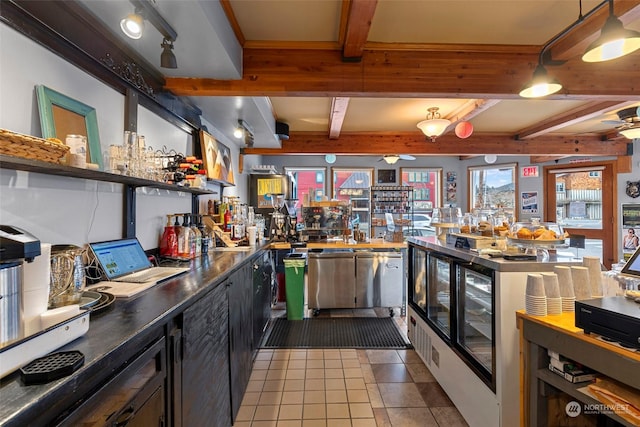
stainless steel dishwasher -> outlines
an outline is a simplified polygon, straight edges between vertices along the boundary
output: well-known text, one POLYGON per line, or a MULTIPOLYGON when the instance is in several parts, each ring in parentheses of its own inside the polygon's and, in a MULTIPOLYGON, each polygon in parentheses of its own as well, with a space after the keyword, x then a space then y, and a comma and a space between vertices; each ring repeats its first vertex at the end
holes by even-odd
POLYGON ((356 281, 355 285, 356 307, 388 307, 392 317, 394 307, 403 307, 403 293, 404 283, 402 254, 394 252, 356 252, 356 281))
POLYGON ((344 308, 355 308, 355 254, 351 251, 324 251, 322 252, 309 252, 307 257, 308 263, 308 308, 313 310, 315 315, 319 309, 344 308))

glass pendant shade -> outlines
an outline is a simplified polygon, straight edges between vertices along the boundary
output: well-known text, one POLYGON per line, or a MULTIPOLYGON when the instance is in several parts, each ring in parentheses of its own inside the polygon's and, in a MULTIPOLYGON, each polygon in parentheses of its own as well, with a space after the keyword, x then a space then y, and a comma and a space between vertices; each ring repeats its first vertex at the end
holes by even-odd
POLYGON ((394 164, 401 158, 397 155, 386 155, 382 157, 384 158, 384 159, 387 164, 394 164))
POLYGON ((423 133, 433 141, 439 136, 442 135, 447 128, 451 124, 450 120, 440 118, 440 114, 438 112, 438 107, 433 107, 428 109, 428 113, 426 119, 418 123, 417 126, 423 133))
POLYGON ((588 47, 581 59, 586 62, 602 62, 618 58, 631 53, 640 48, 640 33, 636 31, 628 30, 624 28, 622 22, 614 15, 610 15, 607 20, 601 31, 600 37, 588 47))
POLYGON ((121 20, 120 25, 122 30, 124 34, 130 38, 135 39, 140 39, 142 35, 144 28, 144 21, 141 15, 135 13, 131 13, 121 20))

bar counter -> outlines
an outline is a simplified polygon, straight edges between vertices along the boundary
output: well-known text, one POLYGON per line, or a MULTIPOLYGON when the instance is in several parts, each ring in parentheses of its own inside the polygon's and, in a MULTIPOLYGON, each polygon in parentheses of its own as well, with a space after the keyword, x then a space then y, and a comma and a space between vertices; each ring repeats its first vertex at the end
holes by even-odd
MULTIPOLYGON (((406 242, 389 242, 382 239, 371 239, 366 242, 360 242, 346 243, 341 239, 338 239, 321 242, 306 242, 306 249, 352 249, 356 250, 367 249, 382 249, 387 250, 404 249, 408 248, 406 242)), ((270 248, 278 250, 283 249, 290 249, 293 247, 290 243, 282 242, 271 243, 270 248)))

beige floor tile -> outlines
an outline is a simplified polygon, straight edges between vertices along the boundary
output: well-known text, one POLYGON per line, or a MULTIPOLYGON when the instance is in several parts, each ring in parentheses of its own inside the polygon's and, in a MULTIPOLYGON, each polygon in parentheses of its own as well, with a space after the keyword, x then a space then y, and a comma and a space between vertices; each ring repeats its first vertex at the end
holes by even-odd
POLYGON ((303 391, 305 387, 305 380, 295 379, 293 380, 285 380, 284 389, 284 391, 303 391))
POLYGON ((256 406, 251 405, 247 406, 241 405, 237 414, 236 419, 238 421, 252 421, 254 414, 256 410, 256 406))
POLYGON ((348 359, 357 359, 358 357, 357 351, 354 349, 341 349, 340 351, 341 357, 343 360, 348 359))
POLYGON ((304 395, 304 402, 302 403, 309 404, 318 404, 325 403, 326 399, 325 394, 326 396, 326 390, 305 390, 304 395))
POLYGON ((347 389, 350 390, 361 390, 366 389, 366 385, 363 378, 345 378, 345 384, 347 389))
POLYGON ((277 427, 277 421, 275 420, 266 420, 264 421, 255 421, 250 425, 253 427, 277 427))
POLYGON ((428 408, 387 408, 387 412, 392 425, 394 426, 411 427, 436 427, 439 425, 431 413, 428 408))
POLYGON ((352 419, 352 427, 377 427, 376 419, 372 418, 363 418, 361 419, 352 419))
POLYGON ((308 419, 326 419, 326 408, 325 404, 304 404, 303 413, 303 419, 307 420, 308 419))
POLYGON ((290 360, 301 359, 306 359, 307 357, 307 350, 292 350, 289 358, 290 360))
POLYGON ((372 364, 371 367, 377 383, 398 382, 412 382, 412 378, 404 364, 400 363, 392 363, 388 364, 372 364))
POLYGON ((369 363, 373 364, 388 363, 397 363, 401 364, 403 361, 395 350, 366 350, 367 358, 368 356, 369 363))
POLYGON ((361 367, 356 367, 358 368, 347 368, 343 369, 345 379, 346 378, 363 378, 363 373, 361 367))
POLYGON ((370 363, 367 354, 367 350, 362 349, 358 349, 357 351, 356 349, 357 356, 360 363, 370 363))
POLYGON ((261 394, 260 392, 245 392, 245 394, 242 401, 241 406, 250 405, 257 405, 261 394))
POLYGON ((325 368, 328 369, 342 369, 343 365, 342 364, 342 360, 340 359, 329 359, 324 362, 325 368))
POLYGON ((324 363, 325 363, 324 359, 320 358, 322 359, 307 359, 307 363, 306 365, 307 369, 324 369, 325 365, 324 363))
POLYGON ((263 388, 264 384, 264 380, 250 380, 248 383, 247 387, 246 392, 261 392, 263 388))
POLYGON ((289 364, 289 360, 287 359, 280 359, 276 360, 272 360, 270 363, 269 369, 272 370, 285 370, 287 369, 289 364))
POLYGON ((324 369, 306 369, 305 379, 321 379, 325 378, 325 374, 324 369))
POLYGON ((324 351, 321 349, 310 349, 308 350, 307 351, 307 360, 311 360, 324 359, 324 351))
POLYGON ((405 365, 407 370, 410 374, 414 382, 418 383, 429 382, 436 382, 436 379, 423 363, 408 363, 405 365))
POLYGON ((268 380, 264 382, 263 391, 264 392, 280 392, 284 390, 285 380, 281 379, 277 380, 268 380))
POLYGON ((327 403, 326 407, 326 411, 327 417, 336 418, 350 418, 350 414, 349 405, 346 403, 327 403))
MULTIPOLYGON (((278 420, 277 425, 276 427, 302 427, 302 420, 278 420)), ((236 427, 235 423, 233 427, 236 427)))
POLYGON ((370 364, 366 363, 367 364, 361 364, 361 369, 363 373, 363 378, 366 384, 367 383, 375 383, 376 381, 375 376, 373 372, 372 367, 370 364))
POLYGON ((285 349, 278 349, 273 351, 272 360, 288 360, 291 350, 285 349))
POLYGON ((302 423, 302 427, 327 427, 327 423, 325 419, 313 419, 309 420, 305 419, 302 423))
POLYGON ((293 360, 289 360, 288 367, 288 369, 305 369, 306 367, 306 359, 295 359, 293 360))
POLYGON ((256 356, 256 360, 271 360, 273 354, 273 350, 266 350, 262 349, 264 350, 260 350, 256 356))
POLYGON ((378 383, 378 388, 386 408, 397 407, 403 408, 414 407, 426 407, 427 405, 423 399, 420 392, 414 383, 378 383))
POLYGON ((285 379, 286 377, 286 372, 288 372, 284 369, 269 369, 267 374, 266 377, 267 380, 272 380, 285 379))
POLYGON ((302 392, 298 391, 284 391, 282 395, 281 405, 282 404, 301 404, 303 403, 304 395, 302 392))
POLYGON ((325 369, 325 378, 344 378, 344 374, 343 369, 339 368, 334 368, 332 369, 325 369))
POLYGON ((327 424, 328 427, 352 427, 351 421, 349 418, 343 419, 334 419, 330 418, 326 420, 327 424))
POLYGON ((339 350, 324 350, 324 359, 327 360, 337 359, 341 359, 339 350))
POLYGON ((350 359, 342 359, 342 367, 345 368, 359 368, 360 366, 360 362, 357 358, 354 358, 350 359))
POLYGON ((235 427, 251 427, 251 422, 249 421, 239 421, 235 420, 237 421, 232 425, 235 427))
POLYGON ((431 407, 430 410, 438 424, 438 425, 450 427, 468 427, 468 425, 456 407, 431 407))
POLYGON ((268 405, 278 405, 281 403, 282 395, 282 391, 277 391, 273 392, 265 392, 261 393, 258 404, 263 406, 268 405))
POLYGON ((345 383, 343 378, 326 378, 325 381, 325 386, 326 390, 345 390, 346 388, 345 383))
POLYGON ((326 390, 326 402, 329 403, 347 403, 348 401, 346 390, 326 390))
POLYGON ((347 390, 347 394, 348 400, 351 403, 369 403, 369 396, 367 390, 347 390))
POLYGON ((270 361, 271 360, 255 360, 253 367, 254 370, 258 370, 269 369, 270 361))
POLYGON ((419 363, 423 363, 422 360, 415 350, 411 349, 408 349, 404 350, 396 350, 398 354, 401 358, 405 364, 419 363))
POLYGON ((380 393, 377 384, 367 384, 367 391, 369 396, 369 400, 373 408, 384 408, 384 403, 380 393))
POLYGON ((305 375, 306 373, 304 369, 288 369, 286 372, 286 378, 287 380, 294 379, 305 379, 305 375))
POLYGON ((306 379, 304 385, 304 390, 325 390, 325 380, 323 379, 306 379))
POLYGON ((295 404, 293 405, 280 405, 280 408, 278 418, 280 420, 302 420, 302 414, 303 404, 295 404))
POLYGON ((257 406, 254 414, 253 421, 273 420, 277 420, 278 416, 279 409, 279 405, 267 405, 263 406, 257 406))
POLYGON ((254 381, 265 380, 268 372, 268 370, 253 370, 250 377, 250 381, 254 381))
POLYGON ((372 418, 374 417, 372 409, 370 403, 349 403, 349 406, 352 420, 355 418, 372 418))

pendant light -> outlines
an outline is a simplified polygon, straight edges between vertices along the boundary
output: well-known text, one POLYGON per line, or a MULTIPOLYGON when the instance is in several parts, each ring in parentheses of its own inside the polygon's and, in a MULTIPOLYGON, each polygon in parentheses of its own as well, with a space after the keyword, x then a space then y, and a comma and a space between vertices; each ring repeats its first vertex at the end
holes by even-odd
POLYGON ((451 123, 449 120, 441 118, 438 107, 432 107, 428 109, 428 113, 425 120, 422 121, 417 124, 417 127, 420 128, 423 133, 434 142, 437 137, 443 134, 446 129, 451 123))
POLYGON ((609 0, 609 16, 606 21, 597 40, 590 45, 582 57, 582 60, 586 62, 603 62, 621 57, 640 49, 640 32, 625 29, 622 23, 618 17, 614 15, 613 6, 613 0, 609 0))
POLYGON ((550 79, 544 66, 540 61, 535 70, 531 81, 520 91, 519 96, 527 98, 534 98, 546 96, 557 92, 563 87, 556 79, 550 79))
POLYGON ((383 158, 386 163, 391 165, 397 163, 400 158, 400 156, 398 155, 384 155, 383 158))
POLYGON ((639 139, 640 137, 640 124, 638 124, 625 129, 620 130, 619 133, 625 137, 629 139, 639 139))

